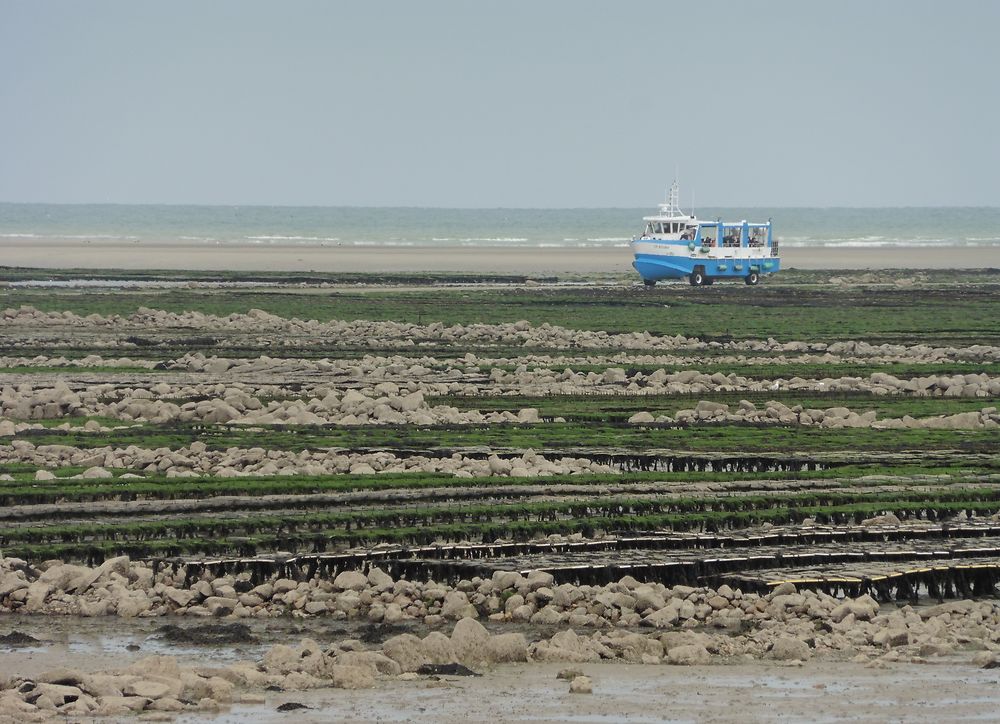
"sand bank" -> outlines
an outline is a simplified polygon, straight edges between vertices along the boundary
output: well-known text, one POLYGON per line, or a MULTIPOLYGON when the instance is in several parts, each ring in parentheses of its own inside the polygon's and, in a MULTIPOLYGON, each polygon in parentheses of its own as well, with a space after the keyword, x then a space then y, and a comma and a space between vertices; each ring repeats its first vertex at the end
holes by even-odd
MULTIPOLYGON (((0 242, 0 257, 4 266, 97 269, 155 269, 390 273, 428 271, 543 275, 552 274, 631 274, 631 252, 626 248, 582 249, 411 247, 386 248, 329 246, 325 247, 264 246, 235 244, 217 245, 153 242, 13 241, 0 242)), ((914 247, 889 249, 885 248, 816 249, 788 248, 781 252, 785 268, 854 270, 896 268, 928 269, 1000 267, 1000 249, 976 248, 914 247)))

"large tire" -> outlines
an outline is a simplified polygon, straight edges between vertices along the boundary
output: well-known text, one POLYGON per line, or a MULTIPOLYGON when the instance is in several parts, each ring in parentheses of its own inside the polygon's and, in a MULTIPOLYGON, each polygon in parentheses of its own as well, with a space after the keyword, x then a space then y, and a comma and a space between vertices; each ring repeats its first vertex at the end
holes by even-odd
POLYGON ((655 287, 656 283, 656 280, 646 279, 642 281, 646 287, 655 287))
POLYGON ((745 283, 748 285, 753 286, 758 284, 760 279, 759 273, 755 271, 750 271, 745 278, 745 283))
POLYGON ((690 276, 689 279, 691 286, 702 286, 706 283, 706 278, 704 272, 699 270, 695 270, 690 276))

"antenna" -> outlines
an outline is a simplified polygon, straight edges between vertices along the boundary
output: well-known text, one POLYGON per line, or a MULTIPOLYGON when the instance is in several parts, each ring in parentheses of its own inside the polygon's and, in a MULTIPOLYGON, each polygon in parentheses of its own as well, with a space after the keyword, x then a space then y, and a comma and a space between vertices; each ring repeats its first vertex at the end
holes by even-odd
POLYGON ((693 186, 692 188, 692 192, 691 197, 692 195, 691 212, 691 217, 695 217, 695 194, 693 186))

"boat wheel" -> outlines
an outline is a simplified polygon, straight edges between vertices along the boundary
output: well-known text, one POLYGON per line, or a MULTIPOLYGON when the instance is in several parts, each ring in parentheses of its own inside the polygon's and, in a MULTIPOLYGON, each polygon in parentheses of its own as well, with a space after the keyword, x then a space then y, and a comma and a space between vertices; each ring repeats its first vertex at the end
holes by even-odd
POLYGON ((689 278, 690 284, 693 286, 701 286, 705 284, 706 280, 705 274, 701 271, 693 271, 689 278))
POLYGON ((751 271, 745 278, 745 283, 748 285, 757 285, 759 282, 759 273, 755 271, 751 271))
POLYGON ((656 280, 646 279, 642 281, 646 287, 654 287, 656 284, 656 280))

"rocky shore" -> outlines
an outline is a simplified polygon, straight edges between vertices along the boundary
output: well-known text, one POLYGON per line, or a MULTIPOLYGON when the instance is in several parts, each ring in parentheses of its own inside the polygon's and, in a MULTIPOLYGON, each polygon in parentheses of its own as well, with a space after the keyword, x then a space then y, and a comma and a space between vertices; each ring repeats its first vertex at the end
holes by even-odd
MULTIPOLYGON (((185 665, 173 657, 149 657, 121 670, 96 673, 61 669, 26 678, 8 670, 0 682, 0 716, 35 722, 51 716, 122 716, 144 711, 173 712, 214 709, 232 702, 261 703, 264 689, 369 688, 384 680, 447 671, 436 667, 458 664, 481 674, 502 663, 557 662, 572 665, 606 662, 652 665, 697 665, 758 660, 801 662, 813 659, 850 660, 878 667, 896 661, 915 662, 958 656, 977 665, 990 665, 1000 654, 1000 605, 992 601, 967 600, 917 607, 880 604, 868 596, 840 599, 783 583, 766 595, 747 594, 724 585, 716 589, 643 583, 628 577, 604 586, 556 585, 548 572, 496 572, 491 578, 463 580, 452 586, 430 581, 394 580, 381 570, 344 571, 331 580, 317 578, 301 581, 278 578, 253 586, 246 576, 204 577, 189 584, 121 556, 93 568, 51 561, 36 567, 17 559, 0 559, 0 621, 15 629, 22 616, 55 615, 162 617, 167 620, 235 622, 247 618, 285 617, 350 621, 378 626, 388 636, 376 645, 351 638, 322 645, 311 639, 271 647, 261 659, 217 667, 185 665)), ((591 683, 572 667, 564 673, 573 692, 586 693, 591 683)))

